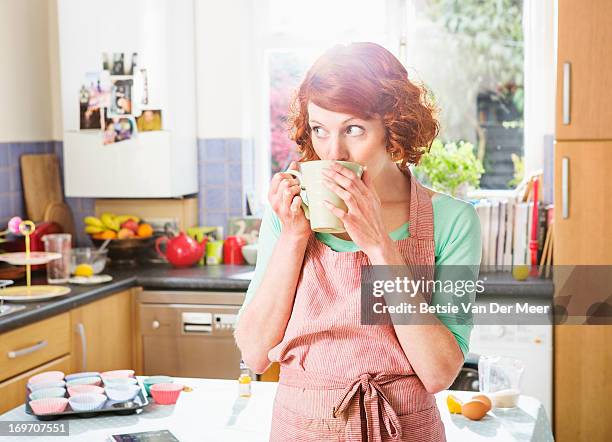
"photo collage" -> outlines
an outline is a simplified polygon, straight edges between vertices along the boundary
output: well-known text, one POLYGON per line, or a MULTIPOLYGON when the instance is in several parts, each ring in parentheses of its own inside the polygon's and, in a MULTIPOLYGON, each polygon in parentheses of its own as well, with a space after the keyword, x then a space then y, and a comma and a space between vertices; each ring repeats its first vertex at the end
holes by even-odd
POLYGON ((162 120, 161 109, 149 109, 149 98, 147 70, 138 66, 138 53, 102 53, 102 71, 85 73, 85 82, 81 87, 79 95, 80 113, 80 130, 102 130, 104 145, 116 143, 134 138, 138 132, 162 130, 162 120))

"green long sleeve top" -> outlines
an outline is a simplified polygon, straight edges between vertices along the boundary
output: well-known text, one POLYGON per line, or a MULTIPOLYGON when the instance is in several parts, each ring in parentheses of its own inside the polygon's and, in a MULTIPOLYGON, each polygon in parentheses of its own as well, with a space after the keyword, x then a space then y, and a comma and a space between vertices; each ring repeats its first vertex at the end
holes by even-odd
MULTIPOLYGON (((471 204, 444 194, 435 194, 432 198, 434 221, 434 230, 436 277, 440 277, 439 270, 447 266, 468 266, 477 269, 481 260, 481 243, 480 222, 475 210, 471 204)), ((262 221, 259 234, 257 262, 255 272, 247 291, 244 303, 239 313, 239 317, 246 306, 253 298, 264 276, 266 268, 282 229, 281 222, 271 208, 267 205, 262 221)), ((437 314, 438 319, 453 333, 464 356, 468 353, 472 326, 456 318, 451 314, 437 314)), ((331 234, 317 232, 315 237, 336 252, 354 252, 360 250, 354 242, 341 239, 331 234)), ((395 241, 409 237, 409 223, 407 222, 389 234, 390 238, 395 241)), ((430 305, 438 304, 447 305, 452 294, 434 291, 430 305)), ((477 277, 477 270, 472 274, 474 281, 477 277)))

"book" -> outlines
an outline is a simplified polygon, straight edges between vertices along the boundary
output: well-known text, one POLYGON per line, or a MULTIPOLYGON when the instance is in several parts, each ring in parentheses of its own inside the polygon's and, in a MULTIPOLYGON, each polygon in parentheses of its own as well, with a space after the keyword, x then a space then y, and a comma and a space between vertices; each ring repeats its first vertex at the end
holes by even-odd
POLYGON ((501 200, 499 207, 499 228, 498 232, 497 241, 496 268, 501 271, 504 264, 504 252, 506 232, 507 217, 507 213, 508 200, 501 200))
POLYGON ((490 223, 489 226, 490 230, 489 234, 488 251, 487 256, 488 260, 486 264, 489 268, 492 271, 496 270, 497 242, 499 231, 499 215, 500 201, 491 201, 490 223))
POLYGON ((514 230, 513 245, 513 249, 512 266, 527 264, 528 226, 529 203, 524 203, 522 202, 515 205, 515 216, 513 230, 514 230))
POLYGON ((504 257, 503 264, 506 269, 509 270, 512 264, 513 244, 513 239, 515 207, 515 198, 509 198, 507 202, 506 213, 506 225, 504 247, 504 257))
POLYGON ((490 227, 491 203, 487 200, 480 200, 475 206, 475 208, 479 217, 481 226, 481 234, 482 250, 481 265, 488 265, 488 259, 490 227))

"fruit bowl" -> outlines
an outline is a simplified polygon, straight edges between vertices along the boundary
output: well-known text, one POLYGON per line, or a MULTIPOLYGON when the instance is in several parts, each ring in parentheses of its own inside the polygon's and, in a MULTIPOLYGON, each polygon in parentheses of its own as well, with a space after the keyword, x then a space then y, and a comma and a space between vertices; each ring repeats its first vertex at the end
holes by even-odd
MULTIPOLYGON (((132 237, 134 238, 118 239, 112 239, 108 245, 108 257, 113 261, 126 261, 135 260, 141 253, 144 249, 153 247, 154 241, 154 237, 132 237)), ((99 247, 103 244, 105 240, 96 239, 92 239, 94 246, 99 247)))
POLYGON ((78 248, 72 249, 70 271, 73 275, 77 266, 84 264, 89 265, 92 269, 94 275, 100 274, 104 269, 106 264, 108 251, 107 249, 100 251, 93 248, 86 247, 84 248, 78 248))

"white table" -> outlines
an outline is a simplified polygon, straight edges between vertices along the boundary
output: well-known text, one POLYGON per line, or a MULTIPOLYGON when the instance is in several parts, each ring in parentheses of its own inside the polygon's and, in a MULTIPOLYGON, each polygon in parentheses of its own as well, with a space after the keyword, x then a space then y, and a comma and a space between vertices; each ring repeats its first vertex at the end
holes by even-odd
MULTIPOLYGON (((193 387, 193 392, 182 392, 176 405, 166 406, 152 404, 138 415, 69 419, 70 437, 31 437, 37 442, 85 441, 90 442, 107 440, 111 434, 169 429, 180 441, 268 441, 273 402, 277 383, 253 382, 251 398, 238 398, 237 381, 204 379, 186 379, 176 378, 175 382, 193 387)), ((517 409, 500 409, 492 410, 482 421, 471 421, 460 415, 450 415, 446 406, 447 392, 440 392, 436 397, 445 428, 448 441, 553 441, 549 421, 540 402, 531 397, 521 396, 517 409)), ((39 422, 34 416, 26 414, 22 405, 0 416, 0 421, 39 422)), ((25 442, 25 437, 0 437, 1 441, 25 442)), ((474 393, 452 391, 455 395, 463 399, 469 399, 474 393)), ((66 418, 52 422, 68 422, 66 418)))

